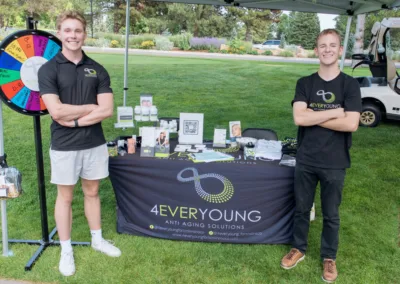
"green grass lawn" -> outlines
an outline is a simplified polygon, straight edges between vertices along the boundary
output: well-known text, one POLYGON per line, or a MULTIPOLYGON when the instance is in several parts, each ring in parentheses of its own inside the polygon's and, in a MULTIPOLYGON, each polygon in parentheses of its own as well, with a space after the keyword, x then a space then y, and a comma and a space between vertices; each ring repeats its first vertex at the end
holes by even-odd
MULTIPOLYGON (((36 250, 37 246, 12 244, 13 257, 0 257, 0 277, 44 282, 75 283, 321 283, 321 267, 319 257, 319 247, 322 221, 319 198, 317 194, 317 220, 310 225, 309 248, 305 261, 293 270, 287 271, 279 267, 280 258, 291 248, 287 245, 249 245, 181 242, 116 234, 116 203, 111 183, 106 179, 101 185, 103 231, 105 238, 114 240, 123 253, 119 259, 112 259, 98 253, 87 247, 78 247, 74 249, 77 272, 73 277, 65 278, 58 273, 59 247, 49 247, 30 272, 24 272, 24 266, 36 250)), ((297 79, 316 71, 317 65, 286 64, 248 61, 191 59, 137 56, 130 56, 127 106, 139 105, 139 93, 152 93, 160 116, 179 116, 179 112, 199 112, 205 114, 205 138, 211 139, 214 125, 228 125, 228 121, 241 120, 242 128, 253 127, 275 128, 280 138, 296 136, 296 128, 292 120, 291 102, 297 79)), ((400 122, 384 122, 376 128, 361 128, 353 135, 352 166, 347 173, 341 212, 342 223, 338 256, 339 283, 399 283, 400 261, 399 235, 400 181, 400 122)), ((24 195, 15 200, 7 201, 9 238, 20 239, 41 239, 41 230, 32 117, 23 116, 3 106, 4 136, 5 151, 8 155, 8 164, 22 170, 24 195)), ((108 55, 92 54, 92 57, 104 65, 110 73, 115 96, 115 108, 123 103, 123 55, 108 55)), ((50 171, 48 152, 50 138, 49 129, 51 120, 48 115, 41 118, 50 231, 55 225, 53 214, 57 188, 49 183, 50 171)), ((90 241, 89 231, 83 211, 83 194, 77 186, 73 207, 73 241, 90 241)), ((114 117, 103 122, 106 139, 111 140, 120 135, 138 134, 137 128, 124 131, 113 127, 116 120, 116 111, 114 117)), ((355 75, 368 74, 366 69, 356 71, 355 75)))

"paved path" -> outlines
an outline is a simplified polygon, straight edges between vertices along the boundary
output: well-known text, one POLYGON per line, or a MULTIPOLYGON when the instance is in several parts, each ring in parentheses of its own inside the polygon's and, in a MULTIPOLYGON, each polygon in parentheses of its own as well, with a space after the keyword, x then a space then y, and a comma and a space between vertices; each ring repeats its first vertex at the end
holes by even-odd
MULTIPOLYGON (((137 55, 158 56, 179 57, 194 58, 217 59, 245 60, 263 61, 276 62, 299 63, 308 64, 319 64, 319 60, 315 58, 287 58, 275 56, 255 55, 246 55, 228 54, 214 53, 189 51, 169 51, 151 50, 133 49, 129 49, 127 54, 137 55)), ((121 54, 125 54, 125 48, 107 48, 91 47, 85 46, 83 50, 90 52, 121 54)), ((345 66, 351 66, 351 60, 345 60, 345 66)))
MULTIPOLYGON (((137 55, 156 56, 179 57, 194 58, 217 59, 245 60, 275 62, 297 63, 308 64, 319 64, 319 59, 315 58, 288 58, 276 56, 254 55, 242 55, 232 54, 210 53, 206 52, 186 51, 166 51, 154 50, 132 49, 128 49, 128 54, 137 55)), ((125 54, 125 48, 105 48, 84 46, 84 50, 90 52, 100 53, 121 54, 125 54)), ((344 66, 351 66, 352 60, 346 58, 344 66)), ((395 62, 396 67, 400 69, 400 62, 395 62)))
POLYGON ((33 282, 21 281, 14 280, 0 279, 0 284, 33 284, 33 282))

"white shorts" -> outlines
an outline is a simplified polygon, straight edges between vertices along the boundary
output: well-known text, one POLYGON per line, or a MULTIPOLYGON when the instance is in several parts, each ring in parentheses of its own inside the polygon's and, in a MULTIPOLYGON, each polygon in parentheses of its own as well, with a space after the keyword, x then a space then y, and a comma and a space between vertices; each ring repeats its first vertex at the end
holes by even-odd
POLYGON ((97 180, 105 178, 109 176, 108 165, 109 156, 106 144, 97 147, 85 150, 71 151, 64 151, 50 150, 51 172, 51 183, 59 185, 75 185, 78 181, 79 177, 89 180, 97 180))

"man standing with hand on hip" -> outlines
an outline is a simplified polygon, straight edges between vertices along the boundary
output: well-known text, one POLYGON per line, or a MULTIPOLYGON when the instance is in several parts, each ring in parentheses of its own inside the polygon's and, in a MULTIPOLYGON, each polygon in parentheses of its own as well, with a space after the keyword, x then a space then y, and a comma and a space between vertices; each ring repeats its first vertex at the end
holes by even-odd
POLYGON ((292 249, 281 261, 281 267, 285 269, 291 269, 304 259, 307 247, 310 218, 310 213, 314 200, 316 188, 319 181, 321 188, 321 203, 323 219, 323 225, 320 256, 323 262, 323 270, 322 279, 326 282, 330 283, 335 281, 338 274, 336 266, 336 256, 338 248, 340 219, 339 214, 339 207, 341 202, 345 176, 345 169, 350 167, 350 158, 349 151, 352 141, 352 132, 357 131, 361 109, 361 96, 359 84, 355 79, 341 72, 338 66, 338 60, 343 50, 339 33, 333 29, 328 29, 321 32, 317 38, 315 52, 321 62, 318 72, 298 80, 293 105, 294 123, 299 126, 298 133, 298 149, 296 157, 295 182, 295 197, 296 207, 295 211, 292 249))
POLYGON ((56 184, 58 192, 55 208, 55 218, 61 245, 61 254, 59 269, 62 275, 69 276, 75 274, 75 266, 71 241, 72 211, 71 206, 74 188, 80 177, 84 196, 84 208, 92 236, 91 248, 116 258, 122 254, 119 249, 102 238, 100 200, 98 193, 100 180, 108 176, 108 153, 101 123, 105 119, 113 115, 113 96, 110 84, 110 78, 104 67, 88 57, 81 49, 86 38, 86 22, 83 16, 76 12, 67 11, 59 16, 57 20, 57 34, 62 43, 62 51, 42 66, 39 70, 39 87, 42 98, 53 120, 51 127, 51 147, 50 151, 51 169, 51 183, 56 184))

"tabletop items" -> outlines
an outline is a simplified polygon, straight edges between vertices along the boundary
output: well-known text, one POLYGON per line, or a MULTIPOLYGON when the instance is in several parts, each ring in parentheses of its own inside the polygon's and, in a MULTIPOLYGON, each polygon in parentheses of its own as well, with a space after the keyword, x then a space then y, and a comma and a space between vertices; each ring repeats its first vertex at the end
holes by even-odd
MULTIPOLYGON (((138 122, 153 122, 151 126, 145 124, 139 128, 139 135, 121 137, 115 141, 108 143, 109 153, 110 156, 122 156, 139 152, 141 157, 156 157, 169 158, 171 151, 170 138, 177 140, 178 144, 174 143, 172 150, 176 153, 187 153, 189 158, 194 162, 229 161, 236 159, 255 160, 271 161, 276 160, 281 160, 283 154, 289 155, 281 162, 281 165, 294 166, 297 143, 296 139, 287 137, 282 141, 277 141, 277 134, 272 130, 268 130, 276 135, 274 136, 257 136, 257 132, 252 133, 257 137, 242 137, 241 121, 231 121, 225 126, 221 125, 215 126, 213 139, 212 143, 205 144, 203 135, 204 127, 204 113, 180 113, 179 118, 175 117, 165 118, 158 118, 158 109, 153 103, 153 96, 150 94, 140 94, 140 105, 134 107, 134 119, 138 122), (243 155, 238 155, 240 149, 243 150, 243 155)), ((247 136, 252 136, 251 129, 246 129, 242 132, 247 136)), ((257 128, 258 132, 267 130, 257 128)))

